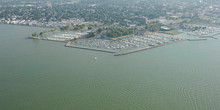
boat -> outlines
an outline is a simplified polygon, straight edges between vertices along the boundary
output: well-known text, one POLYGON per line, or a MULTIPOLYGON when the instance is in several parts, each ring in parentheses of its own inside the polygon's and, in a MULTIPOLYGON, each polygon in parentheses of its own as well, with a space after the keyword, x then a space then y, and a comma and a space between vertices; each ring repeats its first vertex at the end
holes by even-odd
POLYGON ((149 46, 154 46, 154 44, 149 44, 149 46))
POLYGON ((97 60, 99 58, 95 57, 94 56, 94 60, 97 60))
POLYGON ((162 42, 158 42, 157 44, 162 44, 162 42))

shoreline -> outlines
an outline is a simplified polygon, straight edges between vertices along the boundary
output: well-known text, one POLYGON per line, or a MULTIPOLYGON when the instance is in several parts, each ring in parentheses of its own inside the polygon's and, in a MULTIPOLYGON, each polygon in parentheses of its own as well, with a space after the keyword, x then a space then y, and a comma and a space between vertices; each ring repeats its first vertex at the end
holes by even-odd
POLYGON ((29 25, 17 24, 10 24, 4 23, 0 23, 1 26, 1 24, 5 25, 9 25, 18 26, 22 26, 35 27, 43 28, 47 28, 51 29, 52 28, 56 28, 54 27, 39 26, 29 25))
MULTIPOLYGON (((122 53, 118 53, 118 55, 116 51, 103 49, 93 48, 87 47, 77 46, 71 45, 71 42, 73 41, 61 41, 57 40, 41 39, 41 40, 49 41, 58 42, 64 42, 66 43, 65 46, 66 47, 81 49, 96 51, 104 52, 109 53, 115 53, 114 56, 118 56, 127 55, 129 54, 138 52, 151 49, 166 45, 182 41, 186 40, 190 40, 188 39, 181 39, 171 35, 165 35, 167 34, 163 35, 163 36, 171 38, 180 39, 176 41, 172 41, 162 44, 160 44, 153 46, 141 48, 136 49, 122 53)), ((23 26, 28 26, 30 25, 24 25, 10 24, 0 23, 1 24, 8 25, 23 26)), ((160 35, 165 33, 163 33, 155 33, 153 34, 158 35, 162 36, 160 35)), ((41 27, 39 26, 30 26, 32 27, 41 27)), ((39 39, 41 38, 35 38, 31 37, 34 39, 39 39)), ((47 27, 42 27, 45 28, 49 28, 47 27)))

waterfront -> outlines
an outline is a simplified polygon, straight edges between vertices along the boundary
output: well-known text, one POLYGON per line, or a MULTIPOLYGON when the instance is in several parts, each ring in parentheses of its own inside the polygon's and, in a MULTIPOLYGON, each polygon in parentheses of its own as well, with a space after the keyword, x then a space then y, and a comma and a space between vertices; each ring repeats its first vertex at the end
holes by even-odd
MULTIPOLYGON (((40 28, 9 25, 0 25, 0 77, 0 106, 1 110, 64 110, 68 109, 89 110, 150 110, 218 110, 220 107, 220 92, 219 82, 220 74, 220 61, 219 57, 220 39, 210 39, 206 41, 196 42, 189 42, 185 41, 172 44, 153 49, 115 58, 112 54, 71 48, 65 48, 63 43, 59 42, 51 42, 40 40, 24 39, 35 31, 40 32, 45 29, 40 28), (92 59, 95 57, 99 58, 96 60, 92 59)), ((219 38, 220 36, 215 36, 219 38)))
POLYGON ((58 32, 46 33, 46 35, 40 35, 39 39, 51 41, 60 42, 66 42, 65 46, 74 48, 90 50, 111 53, 117 53, 113 56, 119 56, 137 52, 144 50, 146 50, 173 43, 186 40, 184 39, 186 38, 177 37, 166 34, 159 33, 155 33, 147 32, 140 36, 130 36, 132 35, 127 36, 123 36, 116 38, 107 38, 99 37, 89 38, 85 38, 86 34, 87 36, 88 31, 81 31, 77 32, 71 31, 60 31, 58 32))
POLYGON ((85 31, 55 31, 57 32, 49 31, 45 31, 46 33, 42 32, 40 32, 45 34, 39 34, 40 38, 38 39, 53 41, 64 42, 68 42, 64 45, 67 47, 97 51, 112 53, 117 53, 113 56, 119 56, 137 52, 154 48, 177 42, 186 40, 191 41, 202 41, 210 39, 208 38, 219 39, 215 36, 219 35, 220 29, 219 27, 213 27, 202 25, 189 24, 184 27, 186 29, 182 30, 178 30, 179 34, 172 35, 168 34, 164 34, 164 32, 158 32, 140 31, 141 34, 135 35, 126 35, 114 38, 108 37, 104 34, 95 36, 91 38, 88 38, 88 33, 92 33, 89 30, 85 31))

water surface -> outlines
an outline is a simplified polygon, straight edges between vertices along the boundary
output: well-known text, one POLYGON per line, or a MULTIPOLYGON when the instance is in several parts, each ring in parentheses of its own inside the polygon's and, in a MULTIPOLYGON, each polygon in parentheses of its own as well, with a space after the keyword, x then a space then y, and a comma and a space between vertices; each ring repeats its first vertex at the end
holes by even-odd
POLYGON ((34 32, 39 32, 45 29, 43 28, 18 26, 10 25, 0 25, 0 109, 3 110, 90 110, 220 110, 220 79, 220 40, 210 39, 206 41, 196 42, 192 42, 186 41, 168 45, 161 47, 128 55, 124 56, 116 57, 112 54, 64 47, 64 43, 39 40, 24 39, 34 32), (96 56, 99 60, 92 60, 96 56))

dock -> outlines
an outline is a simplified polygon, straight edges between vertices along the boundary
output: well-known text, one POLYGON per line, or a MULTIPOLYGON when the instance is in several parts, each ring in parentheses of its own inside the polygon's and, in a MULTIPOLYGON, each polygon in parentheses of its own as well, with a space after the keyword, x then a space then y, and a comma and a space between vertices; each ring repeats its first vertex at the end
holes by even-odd
POLYGON ((102 49, 90 48, 86 47, 76 46, 71 45, 71 42, 67 42, 65 46, 66 47, 68 47, 80 49, 90 50, 103 52, 110 53, 117 53, 114 51, 102 49))
MULTIPOLYGON (((134 50, 123 53, 113 55, 115 56, 119 56, 128 55, 129 54, 138 52, 151 49, 166 45, 182 41, 187 40, 185 39, 181 39, 179 40, 173 41, 157 45, 143 48, 141 48, 134 50)), ((114 51, 102 49, 98 49, 85 47, 75 46, 71 45, 71 41, 70 41, 68 42, 67 42, 65 46, 68 47, 81 49, 90 50, 103 52, 112 53, 117 53, 114 51)))

